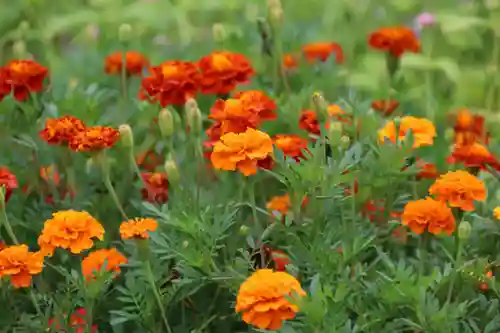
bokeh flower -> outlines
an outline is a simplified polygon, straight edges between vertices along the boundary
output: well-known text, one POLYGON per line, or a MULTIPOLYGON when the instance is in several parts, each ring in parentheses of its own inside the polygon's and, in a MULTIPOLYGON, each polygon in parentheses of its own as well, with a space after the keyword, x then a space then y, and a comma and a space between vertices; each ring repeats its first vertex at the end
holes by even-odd
POLYGON ((432 122, 424 118, 418 118, 411 116, 406 116, 400 119, 398 131, 396 129, 396 125, 394 121, 389 121, 378 133, 379 139, 382 143, 388 140, 394 143, 404 141, 410 131, 413 138, 413 148, 416 148, 424 146, 432 145, 436 136, 436 130, 432 122))
POLYGON ((3 81, 0 85, 1 86, 9 85, 13 92, 14 97, 17 101, 21 102, 27 99, 31 93, 40 93, 43 89, 43 83, 48 74, 48 69, 37 62, 33 60, 11 60, 5 67, 0 77, 3 81))
POLYGON ((86 127, 83 121, 77 118, 70 115, 68 115, 58 118, 53 118, 47 119, 45 123, 45 127, 40 133, 40 138, 45 141, 49 144, 54 145, 66 145, 72 140, 74 136, 80 132, 84 131, 86 127))
POLYGON ((338 43, 332 42, 316 42, 314 43, 305 44, 302 48, 302 52, 305 58, 309 63, 313 63, 317 61, 325 62, 331 55, 335 55, 335 63, 340 64, 344 62, 344 56, 342 48, 338 43))
POLYGON ((12 86, 8 78, 8 70, 4 67, 0 67, 0 102, 7 96, 11 93, 12 87, 12 86))
POLYGON ((198 64, 201 74, 201 78, 200 82, 202 93, 209 94, 226 95, 233 91, 237 85, 249 82, 250 79, 255 73, 250 61, 242 54, 225 51, 215 51, 199 60, 198 64))
POLYGON ((477 142, 487 144, 489 138, 485 128, 485 120, 483 116, 479 115, 475 115, 471 113, 468 109, 460 109, 456 116, 454 128, 454 143, 459 146, 464 146, 473 144, 477 142))
POLYGON ((273 266, 275 271, 282 272, 286 271, 286 266, 290 264, 291 264, 291 260, 289 256, 284 252, 279 250, 275 250, 268 246, 264 246, 264 250, 271 260, 271 262, 273 266))
POLYGON ((164 163, 164 161, 163 157, 158 154, 153 150, 146 150, 136 156, 136 163, 138 166, 140 168, 150 172, 154 172, 158 167, 164 163))
POLYGON ((120 266, 128 263, 127 258, 114 248, 109 249, 100 249, 89 253, 82 261, 81 265, 82 273, 86 280, 91 280, 96 278, 102 272, 113 272, 113 277, 116 277, 121 271, 120 266))
POLYGON ((0 250, 0 278, 6 277, 10 277, 10 281, 13 287, 17 289, 18 288, 29 287, 31 284, 32 276, 42 273, 44 257, 40 252, 30 252, 28 246, 23 244, 21 245, 8 246, 0 250))
MULTIPOLYGON (((67 319, 67 314, 63 314, 64 319, 63 323, 68 325, 72 330, 71 332, 78 333, 85 333, 87 328, 87 311, 83 308, 77 308, 67 319)), ((48 328, 60 330, 65 328, 57 319, 51 318, 48 323, 48 328)), ((93 324, 91 329, 91 333, 97 333, 97 325, 93 324)))
POLYGON ((408 226, 415 234, 421 234, 426 230, 431 233, 436 235, 443 233, 450 235, 455 231, 456 227, 455 219, 451 210, 446 204, 445 202, 435 200, 432 198, 428 197, 424 199, 408 202, 404 208, 402 216, 402 224, 408 226))
POLYGON ((66 249, 75 254, 78 254, 93 247, 94 245, 94 239, 102 240, 104 236, 104 229, 102 225, 86 211, 65 210, 53 213, 52 218, 45 221, 43 229, 38 239, 38 243, 42 253, 48 256, 52 256, 55 248, 61 248, 66 249))
POLYGON ((435 16, 432 14, 428 12, 422 12, 415 18, 415 22, 417 26, 418 29, 422 29, 424 27, 433 25, 436 21, 435 16))
POLYGON ((436 197, 437 200, 446 201, 452 207, 456 207, 461 209, 464 211, 474 211, 474 201, 482 201, 486 199, 487 194, 484 182, 468 172, 461 170, 449 172, 441 176, 436 181, 429 189, 430 194, 436 197))
POLYGON ((447 159, 447 163, 453 164, 462 163, 465 167, 470 168, 479 168, 483 170, 488 170, 488 166, 496 170, 500 170, 500 162, 482 143, 475 142, 475 143, 463 145, 454 145, 451 155, 447 159))
POLYGON ((229 133, 222 136, 219 141, 214 144, 213 151, 211 155, 211 160, 214 168, 229 171, 233 171, 237 170, 246 176, 248 176, 256 173, 258 168, 258 161, 266 159, 273 151, 273 146, 272 141, 268 134, 251 128, 248 128, 244 133, 229 133))
MULTIPOLYGON (((316 135, 320 135, 320 124, 316 112, 312 110, 303 110, 300 115, 299 122, 299 128, 303 129, 311 134, 316 135)), ((328 115, 331 121, 339 121, 346 124, 351 124, 352 122, 351 117, 339 106, 335 104, 328 105, 328 115)), ((331 122, 326 122, 325 127, 329 128, 331 122)))
POLYGON ((268 211, 275 215, 278 214, 282 216, 286 215, 291 207, 291 202, 290 197, 288 194, 284 194, 286 195, 276 196, 273 197, 267 202, 266 207, 268 211))
POLYGON ((435 164, 426 162, 421 160, 417 161, 416 166, 418 168, 417 179, 433 179, 437 178, 438 174, 437 168, 435 164))
POLYGON ((308 141, 300 136, 294 135, 287 135, 284 134, 280 135, 276 135, 273 139, 274 144, 276 148, 282 151, 285 157, 289 157, 294 159, 297 163, 301 160, 305 160, 307 159, 303 152, 311 154, 308 148, 308 141))
POLYGON ((11 196, 13 190, 18 188, 18 182, 16 176, 12 173, 11 173, 7 167, 0 167, 0 187, 4 187, 5 189, 5 196, 4 198, 5 202, 9 202, 8 201, 11 196))
POLYGON ((137 218, 135 219, 129 220, 121 223, 119 230, 122 239, 130 239, 135 238, 144 239, 149 238, 149 232, 153 232, 157 229, 158 225, 157 220, 150 218, 137 218))
MULTIPOLYGON (((128 76, 142 76, 143 71, 149 67, 149 62, 148 58, 141 53, 136 51, 127 51, 125 54, 125 71, 128 76)), ((105 58, 105 72, 108 74, 116 74, 120 75, 122 71, 123 63, 123 52, 119 51, 111 54, 105 58)))
POLYGON ((389 116, 393 114, 395 110, 399 107, 400 103, 396 100, 391 99, 387 100, 374 100, 371 104, 371 108, 383 115, 385 116, 389 116))
POLYGON ((369 45, 373 48, 382 51, 387 52, 396 57, 400 57, 403 53, 407 52, 418 53, 420 50, 420 42, 413 30, 407 27, 401 26, 396 27, 388 27, 382 28, 370 34, 368 41, 369 45))
POLYGON ((85 129, 75 134, 71 139, 69 143, 69 147, 73 150, 77 152, 93 152, 113 147, 120 138, 120 132, 116 129, 111 127, 105 126, 92 126, 85 129))
POLYGON ((236 302, 236 312, 241 312, 243 315, 243 321, 261 329, 273 330, 277 330, 282 327, 283 321, 293 319, 299 310, 298 306, 289 302, 295 298, 307 295, 301 287, 299 281, 291 275, 285 272, 275 272, 269 269, 260 269, 255 272, 245 281, 241 285, 238 292, 236 302))
POLYGON ((141 191, 143 199, 155 203, 162 204, 168 202, 168 192, 169 186, 168 179, 168 175, 162 172, 152 172, 154 173, 146 172, 141 173, 143 181, 145 185, 141 191))
POLYGON ((500 220, 500 206, 498 206, 494 208, 493 211, 493 216, 496 218, 494 219, 500 220))

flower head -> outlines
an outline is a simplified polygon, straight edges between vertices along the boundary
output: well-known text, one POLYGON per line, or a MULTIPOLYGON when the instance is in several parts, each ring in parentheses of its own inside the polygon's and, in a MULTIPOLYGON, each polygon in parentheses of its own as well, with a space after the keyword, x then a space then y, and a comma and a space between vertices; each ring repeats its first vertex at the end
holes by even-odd
MULTIPOLYGON (((87 311, 83 308, 77 308, 70 316, 68 320, 67 315, 68 314, 64 314, 64 322, 67 322, 69 326, 73 329, 72 332, 77 333, 85 333, 87 328, 87 311)), ((61 323, 54 318, 49 320, 48 325, 49 328, 55 329, 59 330, 64 328, 61 323)), ((91 329, 91 333, 97 333, 97 325, 93 324, 91 329)))
POLYGON ((96 250, 88 254, 88 256, 83 259, 81 265, 82 273, 86 280, 91 280, 96 278, 99 274, 103 270, 107 272, 113 272, 115 277, 121 272, 120 266, 127 263, 129 261, 121 253, 114 248, 109 249, 102 249, 96 250))
POLYGON ((80 132, 84 131, 86 127, 82 120, 72 116, 68 115, 59 118, 55 118, 47 119, 45 124, 45 128, 40 132, 40 138, 48 143, 52 145, 67 144, 72 140, 74 136, 80 132))
POLYGON ((475 143, 464 145, 454 145, 454 148, 450 156, 448 157, 447 162, 451 164, 462 163, 465 167, 476 168, 487 170, 487 166, 489 166, 496 170, 500 170, 500 162, 482 143, 475 142, 475 143))
POLYGON ((43 266, 44 256, 39 252, 30 252, 27 245, 13 245, 15 246, 10 246, 0 249, 0 278, 9 276, 11 283, 14 288, 30 287, 32 276, 41 273, 43 266))
POLYGON ((376 100, 372 102, 371 106, 374 110, 379 112, 380 113, 385 116, 390 116, 398 108, 400 104, 397 100, 391 100, 393 99, 389 100, 376 100))
POLYGON ((275 196, 273 197, 267 202, 266 207, 268 211, 274 214, 276 212, 283 216, 286 215, 291 207, 291 203, 290 196, 287 194, 280 196, 275 196))
POLYGON ((417 175, 417 179, 434 179, 438 176, 438 172, 435 164, 429 163, 424 162, 426 161, 419 160, 416 165, 419 170, 417 175))
POLYGON ((37 93, 43 90, 43 82, 48 75, 48 69, 35 61, 31 60, 12 60, 6 65, 2 75, 0 77, 4 80, 0 85, 4 85, 6 84, 10 85, 13 91, 14 97, 17 101, 21 102, 27 99, 30 93, 37 93))
POLYGON ((138 218, 123 222, 120 226, 120 234, 122 239, 142 238, 143 239, 149 238, 149 232, 153 232, 157 229, 158 225, 157 221, 151 218, 138 218))
POLYGON ((51 256, 56 248, 61 248, 66 249, 75 254, 78 254, 93 247, 94 243, 93 239, 97 239, 102 240, 104 236, 104 228, 99 222, 88 213, 84 211, 67 210, 55 212, 51 218, 45 221, 43 229, 38 239, 41 250, 46 255, 51 256))
POLYGON ((150 172, 154 172, 158 166, 162 165, 164 161, 162 157, 153 150, 147 150, 137 155, 136 160, 137 165, 141 168, 150 172))
POLYGON ((452 207, 457 207, 465 211, 474 211, 474 201, 482 201, 486 199, 486 188, 484 182, 466 171, 459 170, 446 173, 436 180, 436 181, 429 189, 429 193, 437 198, 437 200, 446 201, 452 207))
POLYGON ((139 92, 142 99, 146 99, 153 103, 159 102, 162 107, 169 105, 184 105, 188 99, 195 96, 199 89, 199 73, 197 67, 194 63, 185 61, 167 61, 158 66, 151 67, 149 76, 143 78, 140 91, 139 92))
POLYGON ((409 52, 418 53, 420 50, 420 43, 415 33, 412 29, 401 26, 399 27, 390 27, 382 28, 372 33, 369 37, 368 43, 372 48, 389 53, 396 57, 400 57, 405 52, 409 52))
POLYGON ((496 218, 494 219, 500 220, 500 206, 498 206, 494 208, 493 211, 493 216, 496 218))
POLYGON ((483 116, 479 115, 475 115, 471 113, 468 109, 461 109, 456 116, 454 130, 455 135, 454 140, 455 144, 461 146, 471 145, 477 142, 482 142, 486 144, 488 143, 488 134, 485 129, 485 120, 483 116))
POLYGON ((418 28, 421 29, 426 26, 430 26, 434 24, 436 20, 435 19, 434 15, 428 12, 421 12, 415 19, 415 24, 416 22, 418 28))
POLYGON ((245 132, 237 134, 235 133, 229 133, 222 136, 219 141, 214 144, 213 151, 211 155, 211 160, 214 168, 228 171, 237 169, 246 176, 257 173, 258 162, 267 158, 273 152, 273 146, 271 138, 266 133, 250 128, 248 128, 245 132))
POLYGON ((402 224, 408 226, 411 230, 417 234, 421 234, 426 230, 433 234, 437 235, 443 233, 450 235, 455 231, 456 226, 455 219, 451 210, 444 202, 437 201, 429 197, 427 198, 410 202, 406 204, 402 216, 402 224))
POLYGON ((11 93, 12 87, 8 76, 8 72, 7 68, 3 67, 0 67, 0 102, 7 96, 11 93))
POLYGON ((120 132, 116 129, 111 127, 105 126, 91 126, 93 127, 88 127, 84 130, 79 132, 73 137, 69 143, 69 147, 73 150, 77 152, 88 152, 97 151, 113 147, 120 138, 120 132))
POLYGON ((279 250, 274 250, 268 246, 265 246, 264 249, 267 255, 269 256, 276 271, 281 272, 286 271, 286 265, 287 265, 291 264, 291 260, 289 256, 284 252, 279 250))
POLYGON ((201 81, 200 81, 202 92, 206 94, 211 94, 226 95, 233 91, 237 85, 248 82, 255 73, 250 61, 242 54, 225 51, 216 51, 200 59, 198 63, 201 74, 201 81))
POLYGON ((331 55, 335 55, 335 60, 338 65, 344 62, 344 57, 342 48, 339 44, 332 42, 317 42, 307 44, 302 47, 302 51, 306 60, 310 63, 313 63, 319 60, 320 61, 325 62, 331 55))
POLYGON ((9 199, 11 195, 13 190, 18 188, 18 182, 16 176, 12 173, 11 173, 7 167, 0 167, 0 188, 3 187, 5 188, 5 197, 4 199, 6 203, 9 199))
POLYGON ((285 320, 293 319, 299 310, 298 306, 291 303, 289 299, 307 295, 301 287, 299 281, 291 275, 285 272, 274 272, 269 269, 260 269, 255 272, 245 281, 241 285, 238 292, 236 302, 236 312, 241 312, 246 323, 253 325, 261 329, 276 330, 280 328, 285 320))
MULTIPOLYGON (((133 51, 127 51, 125 54, 125 70, 126 74, 130 76, 134 75, 138 76, 142 76, 143 70, 149 68, 149 61, 146 56, 145 56, 139 52, 133 51)), ((118 51, 106 57, 105 62, 105 72, 108 74, 121 74, 123 65, 123 52, 118 51)))
POLYGON ((168 175, 162 172, 155 172, 151 173, 147 172, 141 173, 141 174, 145 187, 141 191, 144 200, 151 202, 162 204, 168 202, 168 190, 169 186, 168 179, 168 175))
MULTIPOLYGON (((312 110, 305 110, 301 112, 299 120, 299 127, 314 135, 320 135, 320 124, 316 112, 312 110)), ((347 124, 351 124, 351 117, 339 106, 335 104, 328 105, 328 115, 331 120, 339 121, 347 124)), ((325 126, 328 128, 331 122, 327 122, 325 126)))
POLYGON ((284 156, 293 158, 297 163, 302 159, 306 160, 307 159, 303 152, 310 153, 308 146, 308 141, 300 136, 292 135, 276 135, 273 139, 276 148, 283 152, 284 156))
POLYGON ((385 127, 378 131, 379 140, 383 143, 387 139, 393 143, 404 141, 410 131, 414 139, 413 148, 419 148, 417 147, 432 145, 437 134, 434 126, 431 121, 424 118, 418 118, 410 116, 406 116, 400 120, 398 131, 396 129, 396 125, 394 121, 390 121, 386 123, 385 127))

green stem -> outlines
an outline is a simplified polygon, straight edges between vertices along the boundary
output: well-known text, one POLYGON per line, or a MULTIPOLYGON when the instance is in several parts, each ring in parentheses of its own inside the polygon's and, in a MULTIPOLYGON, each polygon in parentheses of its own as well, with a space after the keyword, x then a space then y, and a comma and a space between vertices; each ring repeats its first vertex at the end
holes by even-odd
POLYGON ((92 299, 88 301, 86 305, 86 312, 87 316, 86 321, 87 326, 86 329, 86 333, 92 333, 93 315, 93 311, 94 303, 93 299, 92 299))
POLYGON ((126 103, 127 98, 128 82, 127 69, 126 62, 127 64, 126 53, 126 49, 124 48, 122 52, 122 63, 120 79, 121 83, 122 95, 123 102, 126 103))
POLYGON ((147 260, 144 265, 145 265, 146 273, 148 280, 154 294, 155 299, 160 310, 163 322, 166 329, 168 333, 172 333, 172 330, 169 324, 163 304, 161 300, 161 297, 156 286, 156 285, 152 269, 151 270, 151 265, 149 260, 147 260))
POLYGON ((112 198, 114 202, 116 207, 122 216, 125 220, 129 219, 122 206, 119 199, 117 194, 113 186, 110 178, 109 165, 105 150, 101 150, 103 151, 98 152, 94 157, 99 165, 100 165, 102 174, 103 182, 105 186, 112 198))
POLYGON ((423 277, 426 272, 426 266, 428 258, 427 253, 429 242, 429 234, 427 230, 426 229, 422 235, 421 234, 419 245, 420 254, 421 254, 419 266, 419 277, 423 277))
MULTIPOLYGON (((262 234, 264 232, 265 228, 261 225, 259 219, 258 221, 258 216, 256 207, 255 190, 255 182, 252 182, 248 188, 249 192, 249 198, 251 206, 253 219, 254 219, 254 224, 259 227, 259 234, 262 234)), ((263 246, 263 244, 259 244, 260 248, 260 252, 261 266, 263 269, 266 265, 266 259, 265 252, 263 246)))
POLYGON ((447 295, 446 303, 449 304, 451 301, 453 291, 456 280, 461 263, 462 255, 462 243, 458 235, 458 231, 456 231, 455 234, 456 253, 455 264, 455 269, 452 276, 451 275, 451 279, 447 295))

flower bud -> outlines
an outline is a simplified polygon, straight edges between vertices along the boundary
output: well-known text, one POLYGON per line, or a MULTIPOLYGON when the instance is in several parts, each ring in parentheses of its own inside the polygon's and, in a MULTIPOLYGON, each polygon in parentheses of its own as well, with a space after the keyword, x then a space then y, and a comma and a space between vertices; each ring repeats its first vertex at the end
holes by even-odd
POLYGON ((26 43, 22 40, 18 40, 16 41, 15 41, 12 47, 12 51, 14 56, 19 59, 25 59, 27 55, 27 50, 26 43))
POLYGON ((166 161, 164 165, 164 168, 167 174, 168 179, 169 183, 173 185, 177 185, 180 181, 180 177, 176 162, 175 162, 171 156, 169 156, 166 161))
POLYGON ((197 104, 196 100, 192 99, 190 99, 185 103, 185 108, 187 123, 190 129, 190 133, 192 133, 196 135, 200 134, 202 130, 202 119, 201 112, 197 104))
POLYGON ((121 24, 118 31, 119 41, 123 42, 127 42, 131 39, 132 31, 132 26, 129 24, 121 24))
POLYGON ((131 127, 127 124, 123 124, 119 126, 120 138, 124 147, 131 148, 134 146, 134 142, 133 133, 131 127))
POLYGON ((342 143, 342 135, 343 127, 342 123, 341 123, 337 121, 331 121, 328 127, 328 138, 329 142, 332 147, 332 148, 336 147, 342 143))
POLYGON ((319 92, 314 92, 312 96, 312 101, 314 109, 317 115, 318 119, 321 123, 325 122, 328 118, 328 104, 321 93, 319 92))
POLYGON ((167 138, 173 135, 174 131, 174 121, 173 116, 170 110, 168 109, 162 109, 159 114, 158 119, 158 124, 160 131, 161 135, 166 138, 167 138))
POLYGON ((224 27, 221 23, 215 23, 212 27, 212 32, 214 41, 219 44, 224 42, 227 37, 227 35, 226 31, 224 27))
POLYGON ((187 248, 189 246, 189 242, 190 241, 184 240, 182 244, 183 248, 187 248))
POLYGON ((249 228, 247 226, 243 225, 242 225, 239 230, 239 234, 244 236, 248 235, 249 231, 249 228))
POLYGON ((349 136, 343 135, 340 139, 340 143, 342 148, 344 149, 348 149, 350 146, 350 141, 351 141, 349 136))
POLYGON ((470 223, 466 221, 462 221, 459 226, 458 229, 458 237, 463 240, 468 239, 471 233, 471 230, 472 228, 470 223))
POLYGON ((284 14, 282 5, 281 0, 269 0, 267 1, 267 5, 269 16, 269 20, 272 26, 273 25, 281 25, 283 21, 284 14))

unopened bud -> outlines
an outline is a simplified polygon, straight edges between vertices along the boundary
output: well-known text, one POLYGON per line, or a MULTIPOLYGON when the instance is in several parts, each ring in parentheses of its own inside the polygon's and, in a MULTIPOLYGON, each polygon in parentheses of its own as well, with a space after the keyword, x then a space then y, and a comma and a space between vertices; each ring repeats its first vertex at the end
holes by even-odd
POLYGON ((122 42, 126 42, 130 40, 131 38, 132 30, 132 26, 129 24, 121 24, 118 31, 119 40, 122 42))
POLYGON ((329 123, 328 130, 328 138, 329 142, 332 147, 336 147, 342 143, 341 140, 342 138, 343 124, 337 121, 332 121, 329 123))
POLYGON ((189 242, 190 241, 184 240, 182 244, 183 248, 187 248, 189 246, 189 242))
POLYGON ((350 145, 350 143, 351 141, 349 136, 343 135, 340 140, 341 147, 344 149, 348 149, 350 145))
POLYGON ((281 0, 268 0, 267 3, 268 10, 270 23, 273 25, 278 25, 282 24, 284 15, 283 9, 282 5, 281 0))
POLYGON ((167 174, 168 180, 170 184, 175 185, 179 183, 180 179, 178 168, 176 163, 171 156, 169 156, 166 161, 164 165, 164 168, 167 174))
POLYGON ((25 59, 27 55, 27 50, 26 43, 22 40, 18 40, 16 41, 15 41, 12 47, 12 50, 15 57, 19 59, 25 59))
POLYGON ((239 230, 239 234, 244 236, 248 235, 249 231, 249 228, 247 226, 243 225, 242 225, 239 230))
POLYGON ((202 119, 201 112, 195 99, 190 99, 185 103, 185 108, 187 123, 190 129, 190 133, 192 133, 196 135, 200 134, 202 130, 202 119))
POLYGON ((468 239, 471 233, 471 230, 472 228, 470 223, 466 221, 462 221, 464 222, 461 222, 458 228, 458 235, 459 239, 464 239, 462 240, 468 239))
POLYGON ((316 112, 318 119, 321 123, 325 122, 328 118, 328 104, 321 93, 317 92, 314 92, 312 96, 312 102, 314 107, 314 111, 316 112))
POLYGON ((216 43, 223 43, 227 37, 227 35, 226 31, 224 27, 221 23, 215 23, 212 27, 213 38, 216 43))
POLYGON ((127 124, 123 124, 119 126, 120 138, 122 143, 124 147, 130 148, 134 146, 134 142, 133 133, 131 127, 127 124))
POLYGON ((174 121, 173 116, 170 110, 168 109, 162 109, 159 114, 158 119, 158 124, 160 131, 161 135, 166 138, 167 138, 173 135, 174 131, 174 121))

